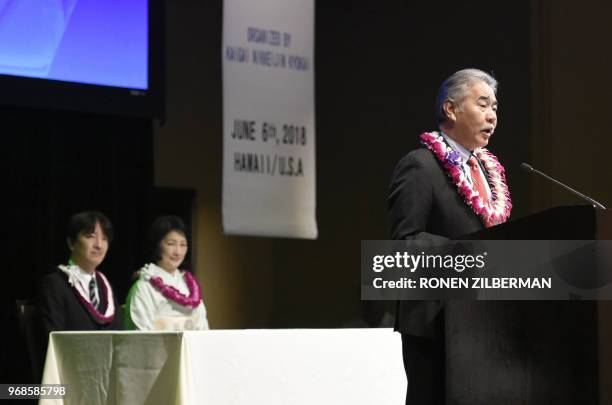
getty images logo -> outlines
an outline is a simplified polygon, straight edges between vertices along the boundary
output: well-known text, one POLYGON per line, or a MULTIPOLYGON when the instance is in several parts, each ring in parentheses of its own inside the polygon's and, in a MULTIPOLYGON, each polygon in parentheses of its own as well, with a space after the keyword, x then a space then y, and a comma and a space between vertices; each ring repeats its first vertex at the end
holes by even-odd
POLYGON ((413 273, 420 269, 430 269, 453 270, 457 272, 463 272, 464 270, 481 269, 485 268, 485 260, 487 253, 486 251, 478 255, 438 255, 426 254, 422 252, 416 255, 409 254, 408 252, 396 252, 395 255, 377 255, 373 256, 372 265, 372 270, 377 273, 387 270, 407 270, 413 273))

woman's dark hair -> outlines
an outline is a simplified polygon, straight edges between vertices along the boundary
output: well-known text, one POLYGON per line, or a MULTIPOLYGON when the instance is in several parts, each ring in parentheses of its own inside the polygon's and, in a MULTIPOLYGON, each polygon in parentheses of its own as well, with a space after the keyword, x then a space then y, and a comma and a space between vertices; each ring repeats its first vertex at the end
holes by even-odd
POLYGON ((99 223, 102 231, 110 244, 113 238, 113 228, 111 222, 103 213, 96 211, 86 211, 75 214, 69 220, 66 233, 68 241, 71 245, 75 243, 80 233, 90 234, 94 232, 95 230, 96 223, 99 223))
POLYGON ((160 243, 168 233, 175 231, 187 238, 187 232, 186 227, 182 219, 177 216, 164 216, 156 218, 151 226, 148 237, 148 246, 149 258, 153 263, 157 263, 161 258, 160 250, 159 247, 160 243))

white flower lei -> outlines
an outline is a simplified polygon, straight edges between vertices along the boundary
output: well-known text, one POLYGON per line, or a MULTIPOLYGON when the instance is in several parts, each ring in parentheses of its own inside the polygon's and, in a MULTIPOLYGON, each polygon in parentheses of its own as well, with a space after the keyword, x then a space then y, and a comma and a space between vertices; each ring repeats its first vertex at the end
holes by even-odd
POLYGON ((505 170, 496 157, 485 148, 478 148, 473 152, 483 164, 487 172, 491 188, 492 199, 491 204, 485 204, 483 197, 479 195, 478 191, 474 190, 461 169, 451 157, 453 150, 443 141, 443 137, 435 131, 421 134, 421 141, 434 155, 442 165, 444 169, 455 184, 467 205, 471 207, 474 212, 483 219, 486 226, 496 225, 505 222, 508 218, 512 208, 512 204, 508 188, 505 179, 505 170))
POLYGON ((76 292, 81 302, 95 319, 98 323, 108 323, 114 318, 115 312, 115 308, 114 295, 110 284, 104 274, 96 270, 96 272, 104 283, 104 288, 100 290, 107 292, 106 293, 107 306, 104 315, 92 306, 89 300, 89 294, 84 288, 78 280, 77 275, 81 269, 76 265, 68 264, 70 265, 58 265, 58 269, 67 275, 69 284, 76 292))

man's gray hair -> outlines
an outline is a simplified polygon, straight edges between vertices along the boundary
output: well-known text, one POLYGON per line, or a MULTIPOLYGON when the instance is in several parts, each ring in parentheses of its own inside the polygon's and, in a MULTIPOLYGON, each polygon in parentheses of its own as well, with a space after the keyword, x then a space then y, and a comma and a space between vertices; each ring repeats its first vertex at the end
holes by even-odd
POLYGON ((444 109, 444 103, 447 99, 459 106, 465 98, 470 88, 475 84, 480 81, 484 82, 492 88, 496 94, 498 82, 490 75, 482 70, 470 68, 458 71, 453 74, 444 81, 440 87, 436 101, 436 111, 438 118, 438 123, 444 122, 447 118, 444 109))

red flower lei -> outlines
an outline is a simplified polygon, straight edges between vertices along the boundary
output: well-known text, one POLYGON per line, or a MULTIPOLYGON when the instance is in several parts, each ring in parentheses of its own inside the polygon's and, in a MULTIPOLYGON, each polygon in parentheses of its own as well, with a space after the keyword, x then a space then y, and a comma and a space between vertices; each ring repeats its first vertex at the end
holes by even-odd
POLYGON ((164 283, 160 277, 150 277, 149 281, 164 297, 173 301, 180 305, 192 308, 196 308, 201 302, 201 291, 196 279, 187 271, 183 271, 183 276, 190 293, 189 296, 185 296, 175 288, 164 283))

